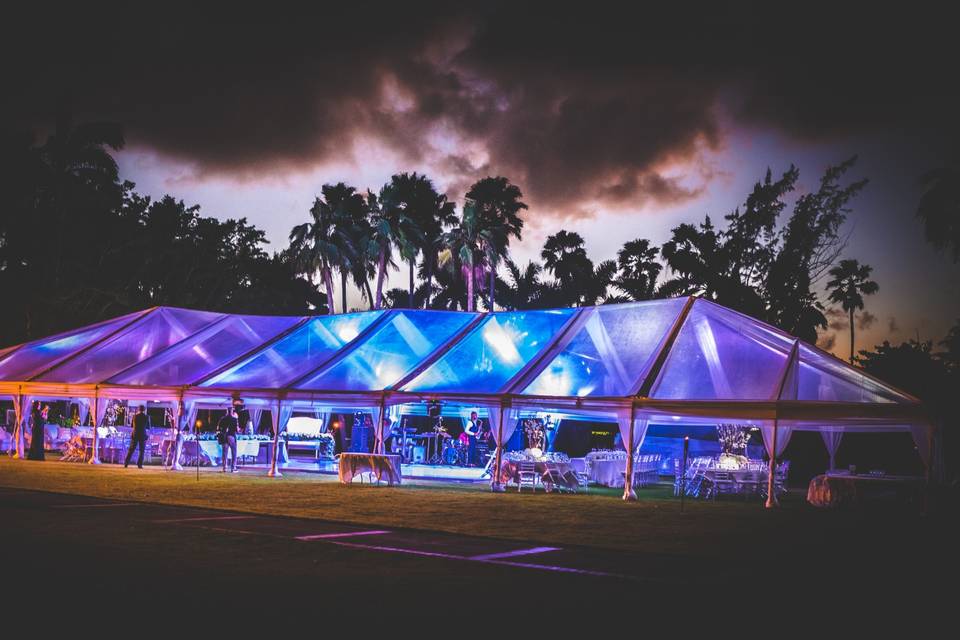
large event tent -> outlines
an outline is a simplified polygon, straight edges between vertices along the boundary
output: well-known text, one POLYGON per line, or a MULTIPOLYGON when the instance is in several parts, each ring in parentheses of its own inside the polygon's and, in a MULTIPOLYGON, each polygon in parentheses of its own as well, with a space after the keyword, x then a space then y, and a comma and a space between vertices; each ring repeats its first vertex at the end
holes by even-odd
POLYGON ((928 465, 933 433, 917 399, 822 351, 764 323, 711 302, 691 297, 593 307, 482 313, 401 309, 306 317, 237 315, 157 307, 0 351, 0 393, 12 398, 21 423, 26 405, 34 398, 71 398, 85 404, 98 425, 106 411, 104 399, 153 400, 177 406, 182 424, 191 424, 199 407, 221 407, 236 401, 269 411, 278 434, 295 410, 367 409, 378 426, 377 446, 382 448, 382 417, 406 404, 438 400, 448 406, 471 406, 486 411, 498 443, 508 440, 522 411, 549 411, 565 415, 616 420, 629 449, 638 450, 650 423, 703 425, 726 421, 759 426, 772 461, 781 453, 796 429, 824 432, 828 448, 844 431, 911 431, 923 461, 928 465))

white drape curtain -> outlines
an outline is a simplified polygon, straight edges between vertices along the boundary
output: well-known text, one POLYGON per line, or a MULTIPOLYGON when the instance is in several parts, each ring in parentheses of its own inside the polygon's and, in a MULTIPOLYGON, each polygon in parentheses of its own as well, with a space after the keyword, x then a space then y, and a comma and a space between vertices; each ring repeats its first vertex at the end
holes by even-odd
POLYGON ((90 400, 87 398, 78 398, 80 425, 85 426, 88 418, 90 414, 90 400))
POLYGON ((30 425, 30 416, 32 408, 33 396, 26 395, 21 397, 20 406, 20 416, 18 422, 18 427, 15 434, 15 449, 14 458, 25 458, 25 433, 30 425))
MULTIPOLYGON (((179 408, 180 412, 178 416, 177 431, 175 435, 174 450, 171 457, 171 468, 175 470, 182 470, 183 468, 180 462, 183 446, 183 432, 189 429, 194 422, 198 409, 196 401, 190 400, 184 400, 179 408)), ((199 454, 199 443, 198 446, 197 444, 199 454)))
POLYGON ((487 407, 489 425, 497 448, 494 453, 496 464, 492 474, 491 487, 493 491, 501 491, 500 474, 504 444, 509 441, 516 429, 520 414, 520 410, 516 408, 502 408, 502 425, 500 420, 501 416, 501 408, 497 406, 487 407))
POLYGON ((268 475, 278 477, 282 475, 277 467, 280 445, 280 434, 286 427, 293 412, 293 404, 281 401, 270 409, 272 426, 274 431, 274 444, 271 462, 271 468, 268 475))
POLYGON ((488 407, 488 418, 494 440, 499 448, 509 441, 516 429, 520 414, 520 410, 513 408, 503 408, 503 428, 501 437, 499 423, 500 407, 488 407))
MULTIPOLYGON (((633 422, 633 441, 634 445, 633 454, 636 455, 640 448, 645 438, 648 429, 649 421, 643 417, 634 417, 633 422)), ((630 440, 630 424, 631 420, 629 414, 622 416, 618 416, 617 422, 625 450, 628 448, 630 440)))
POLYGON ((624 447, 628 451, 624 471, 624 500, 635 500, 636 496, 633 486, 633 479, 634 459, 644 440, 647 432, 649 421, 645 416, 631 416, 632 411, 624 411, 617 414, 617 422, 624 447), (633 443, 632 450, 630 448, 631 438, 633 443))
POLYGON ((384 438, 381 406, 378 405, 371 408, 371 412, 375 435, 375 441, 373 453, 378 454, 383 454, 383 442, 384 438))
MULTIPOLYGON (((18 448, 18 440, 22 431, 23 416, 21 402, 22 398, 18 395, 10 395, 15 413, 15 423, 13 426, 14 429, 9 442, 7 452, 12 455, 16 455, 18 448)), ((22 453, 22 447, 19 451, 22 453)))
POLYGON ((835 469, 835 462, 836 454, 843 436, 843 432, 838 430, 832 430, 828 431, 821 431, 821 435, 828 453, 829 459, 829 470, 835 469))
POLYGON ((760 427, 762 437, 767 454, 771 458, 775 457, 779 459, 786 448, 792 435, 793 428, 782 425, 777 426, 776 444, 777 448, 776 452, 772 451, 773 443, 774 426, 771 422, 770 424, 765 424, 760 427))
POLYGON ((372 420, 375 428, 375 447, 374 452, 382 454, 387 453, 385 450, 385 441, 389 435, 389 433, 384 422, 381 418, 383 417, 390 420, 392 428, 399 421, 401 414, 401 408, 399 405, 385 406, 386 416, 381 416, 381 405, 371 407, 372 420))

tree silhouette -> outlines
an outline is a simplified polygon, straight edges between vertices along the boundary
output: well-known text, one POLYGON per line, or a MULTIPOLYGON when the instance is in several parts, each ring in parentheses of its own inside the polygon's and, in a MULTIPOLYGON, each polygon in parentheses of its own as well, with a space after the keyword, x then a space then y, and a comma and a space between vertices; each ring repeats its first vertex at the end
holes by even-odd
POLYGON ((855 328, 854 317, 855 311, 864 309, 864 301, 863 296, 875 294, 879 289, 877 283, 869 280, 873 268, 867 265, 861 265, 856 259, 845 259, 829 270, 829 274, 833 278, 825 285, 830 292, 828 299, 832 302, 840 304, 844 310, 849 313, 850 339, 850 362, 854 363, 854 332, 855 328))
POLYGON ((488 310, 493 311, 496 297, 495 292, 496 270, 501 261, 507 258, 511 235, 521 241, 524 222, 518 214, 529 207, 521 200, 523 196, 520 188, 513 184, 504 176, 485 178, 474 183, 466 194, 467 201, 473 201, 478 209, 481 227, 491 230, 489 236, 503 241, 501 245, 484 246, 488 268, 488 310))
POLYGON ((927 241, 939 250, 950 250, 954 262, 960 261, 960 164, 955 163, 927 172, 921 179, 924 189, 916 214, 923 223, 927 241))
POLYGON ((428 177, 415 172, 392 175, 390 182, 380 191, 379 202, 386 215, 393 219, 403 215, 410 223, 399 238, 401 258, 409 264, 409 306, 414 307, 416 261, 419 255, 423 255, 428 281, 431 280, 436 261, 436 253, 441 247, 444 228, 454 221, 454 205, 436 191, 432 182, 428 177))
POLYGON ((645 239, 637 239, 628 242, 618 251, 617 258, 618 273, 613 282, 615 286, 626 294, 631 300, 638 301, 653 299, 656 295, 657 283, 662 267, 656 258, 660 250, 645 239))
MULTIPOLYGON (((321 188, 322 198, 316 198, 310 211, 311 221, 295 226, 290 233, 290 252, 300 272, 311 278, 318 273, 326 287, 329 311, 334 312, 333 270, 340 270, 344 283, 349 272, 353 247, 350 223, 351 209, 360 207, 365 212, 365 203, 352 187, 339 183, 335 185, 327 184, 321 188)), ((345 293, 342 311, 346 312, 345 293)))

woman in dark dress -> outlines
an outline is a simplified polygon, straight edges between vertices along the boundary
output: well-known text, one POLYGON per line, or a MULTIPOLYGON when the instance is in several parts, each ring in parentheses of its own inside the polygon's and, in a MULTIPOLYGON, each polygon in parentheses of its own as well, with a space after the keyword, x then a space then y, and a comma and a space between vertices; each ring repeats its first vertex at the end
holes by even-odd
POLYGON ((31 412, 32 434, 30 447, 27 457, 28 460, 44 460, 44 428, 48 411, 48 407, 41 408, 41 401, 36 401, 33 406, 31 412))

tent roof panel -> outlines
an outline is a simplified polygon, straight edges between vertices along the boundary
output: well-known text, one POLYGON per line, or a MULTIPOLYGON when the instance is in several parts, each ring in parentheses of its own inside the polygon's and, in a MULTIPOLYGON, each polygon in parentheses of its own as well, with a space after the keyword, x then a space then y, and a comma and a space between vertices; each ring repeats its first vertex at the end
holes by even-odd
POLYGON ((102 343, 75 358, 66 360, 61 364, 36 378, 44 382, 93 383, 103 382, 119 372, 182 340, 222 317, 222 314, 171 308, 160 308, 142 318, 102 343))
POLYGON ((169 348, 111 378, 111 384, 154 386, 180 386, 192 384, 291 327, 300 321, 301 317, 233 315, 211 325, 169 348))
POLYGON ((0 379, 26 381, 52 367, 66 358, 108 336, 143 315, 146 311, 141 311, 92 325, 80 328, 24 344, 15 351, 11 350, 0 362, 0 379))
POLYGON ((306 390, 369 391, 388 389, 403 378, 437 349, 455 337, 477 314, 447 311, 398 310, 381 325, 340 360, 302 382, 295 388, 306 390))
POLYGON ((796 400, 819 401, 875 403, 903 403, 913 401, 910 397, 894 388, 870 377, 854 367, 805 344, 801 344, 800 349, 799 367, 797 373, 796 400))
POLYGON ((315 317, 293 332, 239 363, 201 383, 203 387, 242 388, 283 388, 321 366, 360 335, 376 320, 383 316, 383 311, 366 312, 315 317))
POLYGON ((534 358, 546 349, 575 313, 576 309, 556 309, 558 310, 504 312, 489 314, 482 322, 438 360, 404 387, 405 392, 454 392, 468 390, 474 393, 498 393, 534 358))
POLYGON ((775 398, 794 342, 780 332, 772 330, 758 321, 702 300, 696 300, 671 349, 651 396, 658 399, 728 400, 759 400, 775 398))
POLYGON ((683 307, 686 298, 669 299, 598 307, 592 309, 580 328, 561 352, 551 359, 532 382, 522 390, 524 394, 559 396, 629 396, 647 373, 658 350, 683 307))

